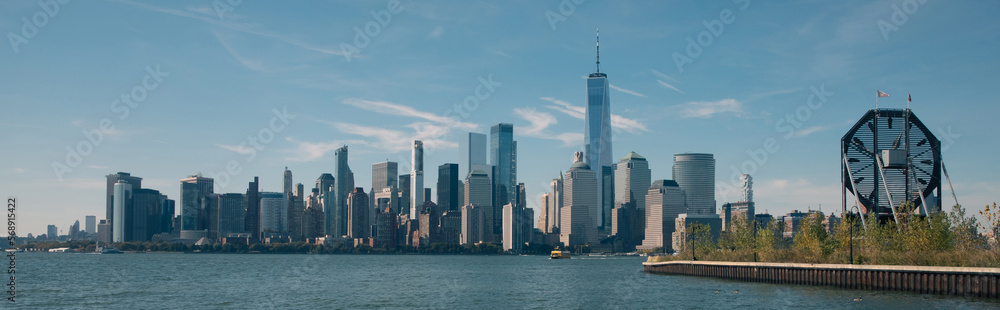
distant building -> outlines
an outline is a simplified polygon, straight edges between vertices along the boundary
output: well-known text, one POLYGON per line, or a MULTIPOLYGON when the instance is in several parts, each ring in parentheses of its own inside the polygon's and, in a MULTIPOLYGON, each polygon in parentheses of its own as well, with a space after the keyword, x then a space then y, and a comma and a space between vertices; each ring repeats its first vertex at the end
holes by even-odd
POLYGON ((472 242, 462 242, 466 243, 493 242, 493 233, 492 229, 493 217, 493 206, 491 205, 493 201, 493 187, 487 173, 477 170, 470 173, 467 177, 465 183, 465 200, 464 205, 476 207, 469 212, 473 212, 467 220, 466 209, 463 209, 463 234, 468 235, 466 240, 472 240, 472 242), (470 227, 474 227, 474 230, 466 230, 470 227), (475 232, 472 236, 468 234, 475 232))
POLYGON ((561 171, 558 178, 554 178, 550 183, 550 187, 549 206, 550 204, 548 219, 549 226, 546 233, 558 233, 561 225, 561 212, 564 201, 563 189, 564 177, 561 171))
POLYGON ((409 217, 410 210, 412 205, 411 200, 412 198, 410 193, 411 191, 411 174, 404 174, 399 176, 398 184, 399 186, 397 189, 399 197, 398 202, 398 211, 400 215, 405 215, 409 217))
POLYGON ((486 241, 484 226, 485 222, 485 217, 481 207, 471 204, 467 204, 462 207, 461 216, 460 244, 474 244, 486 241))
POLYGON ((463 179, 470 173, 475 170, 480 170, 487 171, 492 169, 486 169, 487 163, 487 136, 484 134, 469 132, 467 136, 460 141, 460 146, 461 156, 460 167, 462 171, 458 179, 463 179))
POLYGON ((409 215, 411 220, 417 219, 419 212, 417 209, 425 200, 424 193, 425 195, 423 182, 424 178, 423 155, 423 143, 419 140, 414 140, 411 155, 411 164, 412 166, 410 182, 411 190, 410 188, 411 202, 409 215))
POLYGON ((286 218, 287 218, 287 230, 290 237, 295 241, 301 240, 302 238, 303 213, 305 208, 305 196, 304 185, 300 183, 296 184, 294 193, 288 197, 288 206, 286 218))
POLYGON ((283 175, 283 189, 282 193, 289 197, 293 195, 293 177, 292 173, 286 166, 283 175))
POLYGON ((444 211, 440 220, 441 242, 449 244, 460 244, 462 240, 460 240, 462 228, 462 211, 444 211))
POLYGON ((686 212, 686 194, 674 180, 655 180, 648 189, 645 198, 646 201, 647 215, 645 227, 645 237, 640 248, 650 250, 658 248, 670 249, 674 249, 672 237, 676 227, 676 220, 682 213, 686 212))
MULTIPOLYGON (((132 193, 132 185, 124 181, 120 181, 114 185, 114 204, 112 236, 112 242, 121 242, 130 241, 132 224, 131 218, 132 202, 133 204, 132 193)), ((50 225, 50 231, 49 238, 54 236, 50 233, 55 227, 50 225)))
POLYGON ((246 194, 246 203, 247 209, 244 224, 244 230, 250 234, 249 243, 259 243, 261 240, 261 227, 260 223, 261 217, 261 196, 259 190, 259 179, 256 175, 253 181, 249 182, 246 194))
POLYGON ((142 178, 133 176, 126 172, 119 172, 115 174, 106 175, 106 214, 105 219, 114 219, 113 211, 114 209, 113 203, 114 185, 120 181, 131 185, 133 189, 137 189, 141 188, 141 184, 142 178))
POLYGON ((387 188, 398 188, 398 162, 385 161, 383 162, 372 164, 372 185, 371 190, 376 193, 378 193, 387 188))
POLYGON ((57 240, 58 238, 58 230, 56 226, 54 225, 48 225, 47 228, 47 237, 52 240, 57 240))
POLYGON ((328 235, 339 236, 348 235, 348 208, 347 203, 349 194, 355 189, 353 174, 348 164, 348 148, 346 145, 335 150, 336 166, 336 189, 335 193, 336 201, 335 207, 330 210, 326 210, 328 217, 332 217, 332 221, 328 227, 328 235))
POLYGON ((435 203, 428 201, 423 204, 420 209, 419 222, 419 226, 420 244, 425 244, 427 245, 439 242, 440 236, 440 209, 435 203))
POLYGON ((614 250, 620 252, 629 252, 635 250, 636 246, 642 242, 643 231, 645 226, 644 217, 631 201, 627 203, 619 203, 612 211, 612 224, 610 233, 615 239, 614 250))
POLYGON ((369 218, 369 207, 368 196, 360 186, 348 195, 348 236, 351 238, 370 238, 371 228, 369 218))
POLYGON ((98 242, 107 243, 112 243, 111 225, 112 226, 111 220, 106 219, 102 219, 98 227, 98 242))
POLYGON ((782 217, 779 224, 782 224, 782 236, 786 238, 794 238, 795 234, 799 231, 801 221, 809 213, 803 213, 796 210, 794 210, 782 217))
POLYGON ((758 226, 759 229, 763 229, 775 218, 769 214, 765 213, 763 214, 755 214, 754 217, 755 221, 758 226))
POLYGON ((721 230, 721 218, 716 214, 681 214, 676 218, 674 231, 672 235, 672 244, 674 252, 678 252, 684 249, 688 240, 687 227, 695 223, 697 223, 708 226, 713 242, 718 240, 721 230))
POLYGON ((549 233, 551 232, 549 223, 550 219, 550 193, 543 193, 540 203, 539 216, 537 220, 536 227, 543 233, 549 233))
POLYGON ((398 216, 391 207, 386 207, 376 214, 376 232, 374 237, 375 243, 374 247, 378 248, 395 249, 398 244, 398 239, 397 235, 398 229, 398 216))
POLYGON ((525 245, 531 241, 533 229, 531 223, 533 216, 532 210, 522 205, 518 205, 513 203, 509 203, 503 207, 503 237, 502 239, 503 249, 509 251, 520 251, 525 245))
POLYGON ((245 233, 245 223, 247 203, 245 194, 239 193, 227 193, 219 196, 218 221, 218 233, 219 237, 226 237, 233 233, 245 233))
POLYGON ((638 233, 634 236, 628 235, 628 239, 638 242, 644 239, 646 208, 645 198, 651 184, 651 171, 645 158, 634 152, 630 152, 619 160, 615 168, 615 178, 614 182, 615 190, 615 204, 616 208, 630 203, 638 213, 637 219, 633 216, 620 216, 630 213, 629 209, 618 210, 626 213, 612 212, 611 219, 611 234, 622 236, 621 233, 625 231, 632 231, 632 227, 626 230, 618 229, 619 223, 615 223, 615 219, 631 221, 638 220, 638 233))
POLYGON ((517 143, 513 138, 513 124, 505 123, 499 123, 491 127, 490 138, 490 163, 493 167, 492 184, 494 189, 492 206, 494 207, 492 218, 493 218, 493 233, 498 235, 502 233, 502 206, 515 201, 517 195, 517 143))
POLYGON ((288 202, 283 193, 273 192, 260 192, 260 229, 262 234, 266 232, 277 233, 282 233, 287 231, 287 214, 288 202))
POLYGON ((753 188, 752 190, 753 181, 751 175, 747 174, 742 174, 740 179, 741 181, 741 185, 742 193, 740 202, 744 202, 751 203, 753 202, 753 188))
POLYGON ((337 190, 335 179, 331 173, 323 173, 315 182, 318 193, 318 209, 324 214, 323 235, 328 235, 332 236, 336 235, 336 231, 334 231, 336 224, 336 208, 337 204, 336 193, 336 188, 337 190))
POLYGON ((302 231, 303 237, 309 239, 321 237, 325 235, 324 223, 325 219, 321 206, 317 204, 306 208, 303 214, 303 224, 302 231))
POLYGON ((85 217, 85 232, 88 234, 93 234, 97 233, 96 220, 96 216, 92 215, 88 215, 86 216, 85 217))
POLYGON ((458 164, 450 163, 446 163, 438 166, 437 193, 437 204, 442 211, 458 211, 461 203, 458 199, 460 190, 459 185, 459 177, 458 173, 459 169, 458 164))
POLYGON ((564 182, 563 191, 565 195, 561 215, 560 241, 567 246, 598 243, 597 228, 600 223, 601 206, 598 194, 598 182, 595 173, 588 164, 583 161, 583 156, 582 152, 576 152, 575 162, 564 175, 564 182))
POLYGON ((685 153, 685 154, 674 154, 673 178, 680 187, 686 194, 687 210, 687 214, 716 214, 715 193, 715 162, 713 154, 685 153))
POLYGON ((196 231, 208 230, 210 210, 206 210, 207 205, 203 204, 208 195, 214 193, 214 179, 203 177, 199 174, 197 174, 181 180, 181 196, 180 194, 182 224, 181 233, 184 234, 183 230, 196 231))
POLYGON ((732 221, 739 217, 741 217, 749 222, 753 220, 755 210, 754 203, 750 202, 734 202, 732 203, 726 203, 721 206, 721 217, 723 221, 723 230, 730 231, 732 221))
POLYGON ((162 210, 163 196, 159 191, 151 189, 132 189, 132 195, 133 199, 131 211, 126 210, 126 219, 131 223, 126 223, 126 233, 125 237, 126 241, 150 241, 153 235, 164 232, 160 225, 162 222, 162 210))

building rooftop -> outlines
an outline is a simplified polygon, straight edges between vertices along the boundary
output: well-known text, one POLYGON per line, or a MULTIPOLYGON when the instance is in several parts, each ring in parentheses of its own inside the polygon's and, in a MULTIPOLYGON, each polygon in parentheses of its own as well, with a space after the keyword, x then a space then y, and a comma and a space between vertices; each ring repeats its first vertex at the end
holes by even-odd
POLYGON ((630 152, 626 155, 619 160, 621 161, 636 160, 640 160, 645 161, 646 159, 633 151, 634 152, 630 152))

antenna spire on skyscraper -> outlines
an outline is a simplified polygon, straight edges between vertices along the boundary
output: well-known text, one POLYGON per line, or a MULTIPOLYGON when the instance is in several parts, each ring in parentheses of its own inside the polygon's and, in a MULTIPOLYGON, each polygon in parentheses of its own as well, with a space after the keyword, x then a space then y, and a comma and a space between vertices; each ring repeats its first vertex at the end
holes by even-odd
POLYGON ((599 27, 597 30, 597 38, 596 49, 597 55, 596 53, 597 59, 596 63, 597 71, 595 72, 599 73, 600 72, 599 65, 600 67, 599 54, 599 27))

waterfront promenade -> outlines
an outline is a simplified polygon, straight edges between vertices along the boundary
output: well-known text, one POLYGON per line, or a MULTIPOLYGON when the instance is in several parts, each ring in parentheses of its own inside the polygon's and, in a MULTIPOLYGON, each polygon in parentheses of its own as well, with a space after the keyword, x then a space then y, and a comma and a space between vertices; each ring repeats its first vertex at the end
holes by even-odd
POLYGON ((699 276, 754 282, 781 284, 798 284, 869 290, 904 291, 927 294, 950 295, 992 298, 1000 298, 1000 268, 935 267, 929 266, 858 265, 840 264, 816 264, 740 262, 686 261, 671 261, 669 262, 643 262, 644 271, 659 274, 699 276))

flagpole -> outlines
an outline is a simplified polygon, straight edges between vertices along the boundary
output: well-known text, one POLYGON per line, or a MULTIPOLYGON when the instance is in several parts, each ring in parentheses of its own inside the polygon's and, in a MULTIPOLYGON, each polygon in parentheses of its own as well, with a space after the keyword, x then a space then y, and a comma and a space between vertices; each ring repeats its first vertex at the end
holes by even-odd
POLYGON ((875 109, 878 110, 878 100, 879 96, 878 91, 877 89, 875 104, 875 109))

